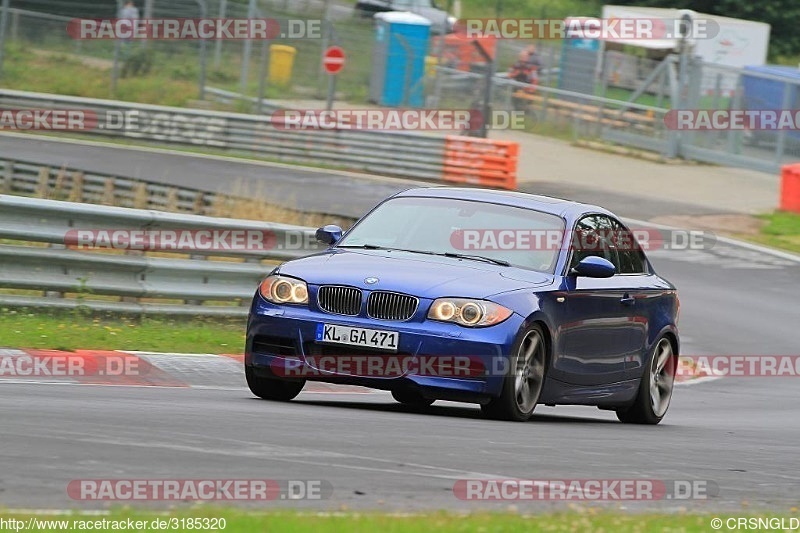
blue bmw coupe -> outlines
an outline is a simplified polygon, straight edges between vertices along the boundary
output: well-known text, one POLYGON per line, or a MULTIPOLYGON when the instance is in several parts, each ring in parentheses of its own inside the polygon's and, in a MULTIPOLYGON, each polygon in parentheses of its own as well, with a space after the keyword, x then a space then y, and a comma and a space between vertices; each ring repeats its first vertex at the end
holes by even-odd
POLYGON ((345 232, 335 225, 317 229, 317 239, 329 246, 323 251, 279 265, 260 285, 253 299, 248 320, 245 361, 246 381, 256 397, 287 402, 299 394, 307 380, 359 385, 387 390, 401 403, 423 407, 439 399, 479 404, 488 417, 519 421, 528 420, 537 405, 589 405, 614 411, 623 423, 658 424, 666 414, 672 394, 679 347, 677 324, 679 304, 675 286, 656 274, 643 251, 624 224, 610 212, 599 207, 530 194, 470 188, 438 187, 410 189, 386 199, 345 232))

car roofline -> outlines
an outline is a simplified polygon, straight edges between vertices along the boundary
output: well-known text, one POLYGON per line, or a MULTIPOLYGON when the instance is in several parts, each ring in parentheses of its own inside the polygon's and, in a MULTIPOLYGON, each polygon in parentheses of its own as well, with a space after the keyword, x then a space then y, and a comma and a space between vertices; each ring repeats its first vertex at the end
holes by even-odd
POLYGON ((617 217, 609 211, 599 206, 547 195, 540 195, 519 191, 504 191, 492 189, 465 187, 439 186, 431 186, 427 187, 413 187, 394 194, 389 198, 410 197, 445 198, 449 199, 479 201, 514 207, 527 208, 546 213, 560 216, 566 219, 573 219, 585 213, 601 213, 617 217), (434 191, 444 194, 428 194, 434 191))

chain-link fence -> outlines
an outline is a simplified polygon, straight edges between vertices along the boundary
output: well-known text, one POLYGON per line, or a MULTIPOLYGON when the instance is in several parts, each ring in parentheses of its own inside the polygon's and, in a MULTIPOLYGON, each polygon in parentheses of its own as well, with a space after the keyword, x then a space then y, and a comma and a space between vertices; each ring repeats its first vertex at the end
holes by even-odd
MULTIPOLYGON (((800 157, 800 136, 795 129, 717 129, 678 131, 664 120, 670 109, 696 110, 797 110, 798 78, 790 72, 731 68, 703 63, 688 56, 668 55, 659 59, 626 49, 560 41, 476 40, 454 34, 425 36, 423 44, 410 37, 389 44, 402 52, 384 51, 380 24, 355 12, 351 4, 324 0, 259 0, 251 12, 247 3, 228 0, 152 0, 154 18, 267 18, 300 23, 301 34, 277 36, 269 40, 158 40, 154 41, 76 40, 67 35, 69 17, 13 8, 8 12, 5 49, 12 54, 15 47, 35 55, 71 56, 94 66, 104 67, 112 98, 138 100, 134 81, 157 72, 167 81, 183 80, 194 99, 202 95, 202 85, 248 96, 231 102, 236 111, 257 112, 253 97, 262 94, 274 104, 296 107, 319 107, 327 94, 329 76, 322 70, 323 51, 331 45, 340 45, 347 54, 345 68, 337 75, 336 98, 352 106, 381 105, 524 112, 526 130, 569 139, 602 140, 652 150, 669 157, 682 156, 716 163, 731 164, 773 172, 785 161, 800 157), (514 67, 535 43, 536 77, 527 84, 515 75, 514 67), (392 89, 401 96, 391 100, 382 88, 392 89), (398 69, 398 63, 417 66, 398 69), (115 79, 125 91, 115 89, 115 79), (485 52, 495 59, 487 62, 485 52)), ((114 17, 113 9, 98 6, 97 17, 114 17)), ((79 94, 71 88, 60 92, 79 94)), ((491 135, 501 139, 501 131, 491 135)))
MULTIPOLYGON (((772 173, 800 156, 800 70, 792 67, 763 67, 735 68, 706 63, 697 58, 673 54, 655 59, 616 50, 602 50, 583 58, 570 54, 567 43, 548 42, 537 46, 540 62, 538 79, 531 83, 522 83, 505 76, 503 54, 498 50, 497 74, 492 81, 491 106, 493 111, 524 111, 524 130, 588 142, 599 140, 656 152, 666 157, 681 157, 717 164, 738 166, 772 173), (686 116, 685 123, 676 120, 686 116), (746 112, 737 116, 736 111, 746 112)), ((457 102, 472 102, 473 109, 484 99, 486 90, 480 68, 467 72, 441 67, 438 94, 428 102, 439 107, 457 106, 457 102)), ((504 42, 506 65, 512 48, 504 42)), ((502 139, 503 131, 496 131, 491 136, 502 139)), ((522 50, 525 45, 518 44, 512 50, 522 50)))

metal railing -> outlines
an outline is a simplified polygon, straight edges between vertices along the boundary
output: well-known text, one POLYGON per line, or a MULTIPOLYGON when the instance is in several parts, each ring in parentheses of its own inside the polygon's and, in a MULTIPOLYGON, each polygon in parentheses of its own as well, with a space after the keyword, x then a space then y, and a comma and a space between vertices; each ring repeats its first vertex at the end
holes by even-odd
POLYGON ((198 147, 245 153, 272 160, 322 164, 408 178, 438 180, 442 177, 445 138, 415 133, 379 131, 327 130, 295 130, 276 127, 270 117, 253 115, 140 104, 126 102, 7 90, 0 90, 0 107, 16 109, 58 109, 83 110, 97 113, 100 126, 79 131, 93 136, 198 147))
POLYGON ((0 195, 0 290, 0 305, 14 307, 77 309, 143 314, 243 316, 258 284, 277 262, 310 254, 317 250, 312 228, 271 223, 180 214, 0 195), (125 249, 76 247, 68 236, 79 230, 171 231, 179 232, 214 231, 256 232, 270 236, 271 247, 160 250, 153 252, 125 249))
POLYGON ((229 199, 225 195, 193 189, 160 184, 153 181, 138 180, 63 166, 53 167, 37 162, 6 158, 0 158, 0 194, 9 194, 84 203, 111 205, 122 207, 176 211, 205 215, 212 215, 217 203, 229 199))

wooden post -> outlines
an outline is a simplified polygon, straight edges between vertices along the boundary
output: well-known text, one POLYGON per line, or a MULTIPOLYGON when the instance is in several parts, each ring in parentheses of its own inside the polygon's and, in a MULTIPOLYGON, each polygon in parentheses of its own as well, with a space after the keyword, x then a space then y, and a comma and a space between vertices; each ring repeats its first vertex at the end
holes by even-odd
POLYGON ((40 198, 48 198, 49 186, 50 167, 41 167, 39 171, 38 180, 38 187, 36 192, 36 196, 40 198))
POLYGON ((83 172, 75 171, 72 176, 71 190, 69 195, 68 200, 72 202, 82 202, 83 196, 84 176, 83 172))
POLYGON ((104 184, 104 188, 102 200, 102 204, 107 205, 114 205, 115 201, 115 182, 113 176, 105 180, 104 184))

